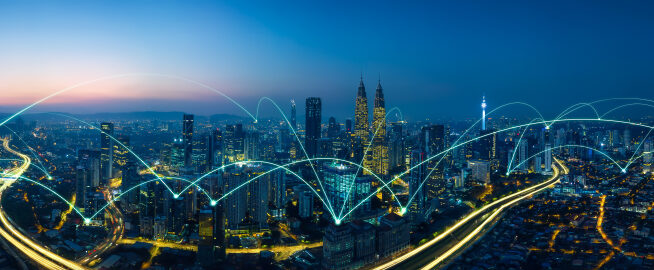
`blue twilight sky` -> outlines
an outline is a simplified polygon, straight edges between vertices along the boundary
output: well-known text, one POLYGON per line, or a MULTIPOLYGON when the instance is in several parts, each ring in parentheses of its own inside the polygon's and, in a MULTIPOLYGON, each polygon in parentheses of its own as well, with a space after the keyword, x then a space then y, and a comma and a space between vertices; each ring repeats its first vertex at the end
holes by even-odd
MULTIPOLYGON (((178 75, 202 82, 221 90, 254 112, 260 96, 270 96, 286 109, 290 99, 295 99, 301 116, 305 97, 318 96, 323 99, 323 119, 333 115, 340 119, 352 116, 359 77, 362 71, 371 105, 375 87, 380 74, 388 108, 398 106, 409 119, 469 116, 477 116, 482 93, 486 93, 490 107, 513 101, 532 103, 550 117, 573 103, 611 97, 654 98, 654 4, 650 1, 275 1, 28 1, 10 0, 0 3, 0 90, 0 111, 8 111, 30 103, 59 89, 107 75, 146 72, 178 75)), ((37 109, 79 112, 156 110, 181 110, 200 114, 223 113, 243 114, 238 108, 214 93, 190 84, 168 79, 136 76, 94 83, 66 93, 43 104, 37 109)), ((265 114, 275 116, 266 104, 265 114)), ((513 113, 529 112, 518 108, 513 113)))

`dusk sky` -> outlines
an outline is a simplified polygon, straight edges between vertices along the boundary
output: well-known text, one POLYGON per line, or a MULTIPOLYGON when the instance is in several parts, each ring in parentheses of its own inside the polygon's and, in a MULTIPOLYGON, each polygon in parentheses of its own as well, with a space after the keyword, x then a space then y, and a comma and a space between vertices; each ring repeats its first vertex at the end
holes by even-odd
MULTIPOLYGON (((116 74, 149 73, 176 75, 204 83, 222 91, 255 112, 258 98, 265 96, 272 98, 288 111, 290 98, 297 100, 299 115, 303 115, 304 98, 317 95, 323 99, 323 120, 332 115, 340 119, 353 116, 356 91, 361 71, 371 100, 379 75, 385 91, 387 108, 399 107, 408 118, 477 116, 482 93, 486 94, 490 108, 512 101, 528 102, 539 108, 548 118, 574 103, 612 97, 654 98, 654 9, 651 2, 621 1, 507 1, 500 4, 496 1, 345 1, 337 5, 330 1, 265 2, 245 1, 78 1, 15 1, 0 3, 0 112, 12 112, 58 90, 85 81, 116 74)), ((35 111, 98 112, 155 110, 162 111, 184 111, 200 114, 226 113, 245 115, 222 96, 192 84, 168 78, 136 75, 97 82, 69 91, 37 107, 35 111)), ((277 116, 267 107, 267 116, 277 116)), ((515 113, 528 112, 520 108, 515 113)))

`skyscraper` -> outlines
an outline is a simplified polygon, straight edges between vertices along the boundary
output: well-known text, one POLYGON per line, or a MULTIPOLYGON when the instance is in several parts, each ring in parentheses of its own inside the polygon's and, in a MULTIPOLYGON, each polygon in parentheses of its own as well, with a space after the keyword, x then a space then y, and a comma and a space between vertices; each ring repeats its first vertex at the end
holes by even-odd
POLYGON ((355 136, 366 141, 369 137, 368 107, 367 99, 365 89, 365 87, 361 76, 356 99, 354 131, 355 136))
POLYGON ((102 179, 106 182, 109 179, 113 177, 113 142, 111 138, 114 134, 114 127, 113 123, 103 122, 100 127, 102 132, 101 137, 101 156, 100 160, 101 174, 102 179))
POLYGON ((317 97, 310 97, 306 99, 306 105, 305 109, 306 121, 305 145, 305 149, 309 157, 316 157, 318 152, 318 140, 321 136, 321 99, 317 97))
POLYGON ((429 179, 425 184, 426 192, 428 199, 436 198, 439 190, 441 190, 445 183, 442 181, 444 170, 444 162, 440 159, 443 158, 442 153, 444 149, 444 125, 431 125, 424 127, 423 126, 420 141, 422 147, 427 154, 428 158, 433 158, 428 162, 427 174, 429 174, 429 179))
POLYGON ((193 147, 192 143, 193 133, 194 115, 190 114, 183 114, 183 129, 182 133, 183 137, 184 153, 184 167, 192 167, 192 147, 193 147))
MULTIPOLYGON (((352 148, 353 156, 355 161, 358 162, 362 161, 363 166, 369 170, 373 169, 372 153, 371 149, 368 149, 370 144, 369 137, 368 106, 364 83, 363 83, 362 76, 360 82, 358 89, 355 105, 355 118, 352 148)), ((363 174, 369 174, 368 170, 363 170, 363 174)))
POLYGON ((117 168, 123 171, 125 167, 129 161, 130 154, 126 147, 129 147, 130 143, 130 137, 126 135, 121 135, 116 138, 122 145, 117 144, 117 143, 113 145, 113 161, 117 168))
POLYGON ((297 130, 296 115, 296 106, 295 101, 293 98, 291 101, 291 118, 290 122, 292 129, 293 130, 297 130))
POLYGON ((372 171, 378 175, 383 176, 388 174, 389 161, 388 150, 388 146, 386 138, 386 117, 385 102, 383 92, 380 81, 379 80, 376 90, 373 113, 373 129, 374 135, 372 144, 373 162, 372 171))

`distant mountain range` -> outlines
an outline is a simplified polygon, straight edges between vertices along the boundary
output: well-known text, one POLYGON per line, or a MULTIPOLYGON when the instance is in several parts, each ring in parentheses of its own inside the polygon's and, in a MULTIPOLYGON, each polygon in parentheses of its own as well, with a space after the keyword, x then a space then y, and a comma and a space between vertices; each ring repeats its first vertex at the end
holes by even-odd
MULTIPOLYGON (((155 120, 168 121, 181 120, 184 113, 175 111, 171 112, 143 111, 141 112, 111 112, 88 114, 67 114, 74 117, 85 120, 116 120, 120 121, 129 120, 155 120)), ((55 114, 61 114, 63 113, 29 113, 19 116, 26 121, 38 120, 39 121, 54 121, 66 118, 55 114)), ((204 121, 208 120, 215 121, 221 121, 232 120, 236 121, 241 120, 247 120, 250 118, 229 114, 214 114, 209 116, 195 115, 195 121, 204 121)), ((1 121, 12 115, 7 113, 0 113, 0 121, 1 121)))

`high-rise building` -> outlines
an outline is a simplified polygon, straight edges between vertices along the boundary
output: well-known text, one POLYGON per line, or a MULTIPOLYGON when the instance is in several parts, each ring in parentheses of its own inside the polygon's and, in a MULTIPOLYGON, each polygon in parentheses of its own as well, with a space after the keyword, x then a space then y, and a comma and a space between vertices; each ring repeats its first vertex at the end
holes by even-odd
POLYGON ((381 257, 389 256, 397 253, 409 247, 410 235, 410 227, 404 218, 394 213, 390 213, 380 219, 380 225, 377 231, 377 254, 381 257))
POLYGON ((216 267, 216 264, 225 257, 224 218, 222 204, 220 204, 211 208, 203 209, 199 211, 198 232, 199 236, 197 258, 198 263, 203 267, 208 268, 212 268, 216 267))
POLYGON ((126 168, 125 167, 129 161, 130 157, 130 153, 126 147, 130 147, 130 137, 126 135, 120 135, 116 138, 122 145, 117 143, 113 144, 113 161, 115 166, 122 171, 126 168))
POLYGON ((305 149, 309 157, 316 157, 318 153, 318 141, 321 136, 321 99, 317 97, 310 97, 306 99, 306 104, 305 111, 306 119, 305 126, 306 124, 305 141, 305 149))
POLYGON ((192 155, 193 143, 192 145, 193 135, 194 115, 190 114, 183 114, 183 128, 182 132, 184 149, 184 167, 192 167, 192 155))
POLYGON ((354 135, 362 140, 367 141, 369 137, 368 102, 367 100, 365 88, 362 77, 361 78, 360 83, 358 89, 356 100, 355 111, 354 135))
POLYGON ((101 152, 100 163, 101 175, 102 179, 106 181, 113 177, 113 142, 111 138, 114 134, 114 127, 113 123, 103 122, 100 127, 102 132, 101 137, 101 152))
POLYGON ((388 175, 389 164, 388 147, 386 135, 386 117, 385 102, 381 83, 379 82, 376 90, 373 113, 373 129, 374 135, 372 143, 372 171, 379 176, 384 176, 388 175))
POLYGON ((375 260, 376 246, 376 240, 375 236, 376 232, 374 227, 370 223, 358 220, 356 220, 348 224, 352 227, 352 231, 354 246, 354 267, 356 268, 372 262, 375 260))
POLYGON ((340 125, 337 123, 335 118, 334 117, 330 117, 328 123, 327 134, 329 138, 337 138, 340 132, 340 125))
POLYGON ((227 125, 224 133, 223 154, 224 155, 223 160, 227 160, 230 162, 244 161, 245 157, 244 151, 245 137, 245 133, 242 124, 237 124, 233 125, 227 125))
POLYGON ((527 163, 528 148, 528 144, 527 140, 521 140, 518 145, 518 154, 517 152, 518 157, 517 164, 513 165, 514 169, 516 166, 518 171, 525 173, 527 172, 528 162, 527 163))
POLYGON ((405 164, 405 137, 403 133, 403 122, 394 122, 396 123, 391 123, 391 127, 389 137, 389 168, 403 167, 405 164))
POLYGON ((431 173, 428 178, 429 178, 425 184, 426 194, 428 199, 433 199, 437 197, 439 192, 445 184, 443 180, 444 168, 444 159, 443 155, 444 145, 444 125, 431 125, 422 127, 420 139, 421 145, 430 160, 428 161, 427 174, 431 173))
POLYGON ((260 139, 259 132, 257 131, 249 131, 245 133, 244 148, 244 152, 245 160, 259 160, 260 154, 260 139))
POLYGON ((552 168, 552 148, 550 143, 546 143, 545 145, 544 158, 545 172, 551 172, 552 168))
POLYGON ((356 171, 358 171, 352 167, 336 163, 332 163, 328 164, 325 164, 323 169, 324 175, 324 185, 327 196, 335 210, 344 207, 344 213, 352 209, 354 200, 356 171))
POLYGON ((297 127, 296 112, 296 106, 295 101, 293 98, 291 101, 291 118, 290 122, 292 130, 293 130, 297 131, 297 127))
POLYGON ((350 269, 350 265, 352 262, 354 255, 354 243, 352 233, 352 227, 345 224, 339 226, 337 225, 331 224, 327 226, 323 239, 323 258, 322 263, 324 269, 334 269, 332 270, 350 269))
POLYGON ((87 200, 86 198, 87 194, 88 184, 87 185, 88 179, 88 170, 82 166, 76 166, 76 174, 75 191, 76 199, 75 206, 82 212, 84 212, 85 204, 87 200))
POLYGON ((267 226, 267 216, 269 208, 269 198, 271 179, 271 173, 264 174, 265 172, 262 167, 253 165, 248 168, 248 175, 247 179, 251 179, 245 189, 247 190, 247 211, 249 214, 253 225, 259 226, 259 228, 267 226))
POLYGON ((312 217, 313 213, 313 192, 309 190, 303 190, 299 192, 298 197, 298 212, 300 217, 303 218, 308 218, 312 217))
POLYGON ((83 149, 78 151, 78 165, 82 166, 88 174, 87 178, 86 183, 88 187, 94 188, 99 186, 101 181, 101 165, 102 151, 83 149))
POLYGON ((482 160, 472 160, 468 161, 468 168, 469 168, 471 172, 471 176, 473 180, 484 183, 485 184, 490 184, 490 162, 482 160))
POLYGON ((488 129, 480 131, 480 138, 478 142, 479 148, 478 146, 479 152, 479 159, 489 161, 493 161, 497 160, 497 136, 494 129, 488 129))
POLYGON ((421 188, 421 184, 425 179, 427 172, 427 162, 423 163, 427 157, 426 153, 420 149, 416 149, 411 152, 410 157, 410 167, 415 169, 410 171, 409 178, 409 197, 414 197, 409 206, 409 219, 413 225, 418 224, 424 221, 425 191, 424 184, 421 188))
MULTIPOLYGON (((365 168, 371 171, 373 170, 373 161, 372 152, 369 148, 370 143, 369 139, 370 137, 369 133, 370 125, 368 115, 368 102, 362 76, 360 82, 358 89, 355 106, 354 132, 352 135, 352 142, 351 144, 352 156, 356 162, 361 162, 365 168)), ((362 170, 365 175, 370 173, 366 170, 362 170)))
POLYGON ((243 172, 241 168, 233 168, 229 170, 226 170, 223 175, 224 187, 223 189, 225 193, 230 192, 232 193, 224 199, 225 213, 225 224, 228 229, 237 229, 239 224, 245 220, 247 209, 247 189, 243 188, 235 189, 247 180, 247 174, 243 172))

